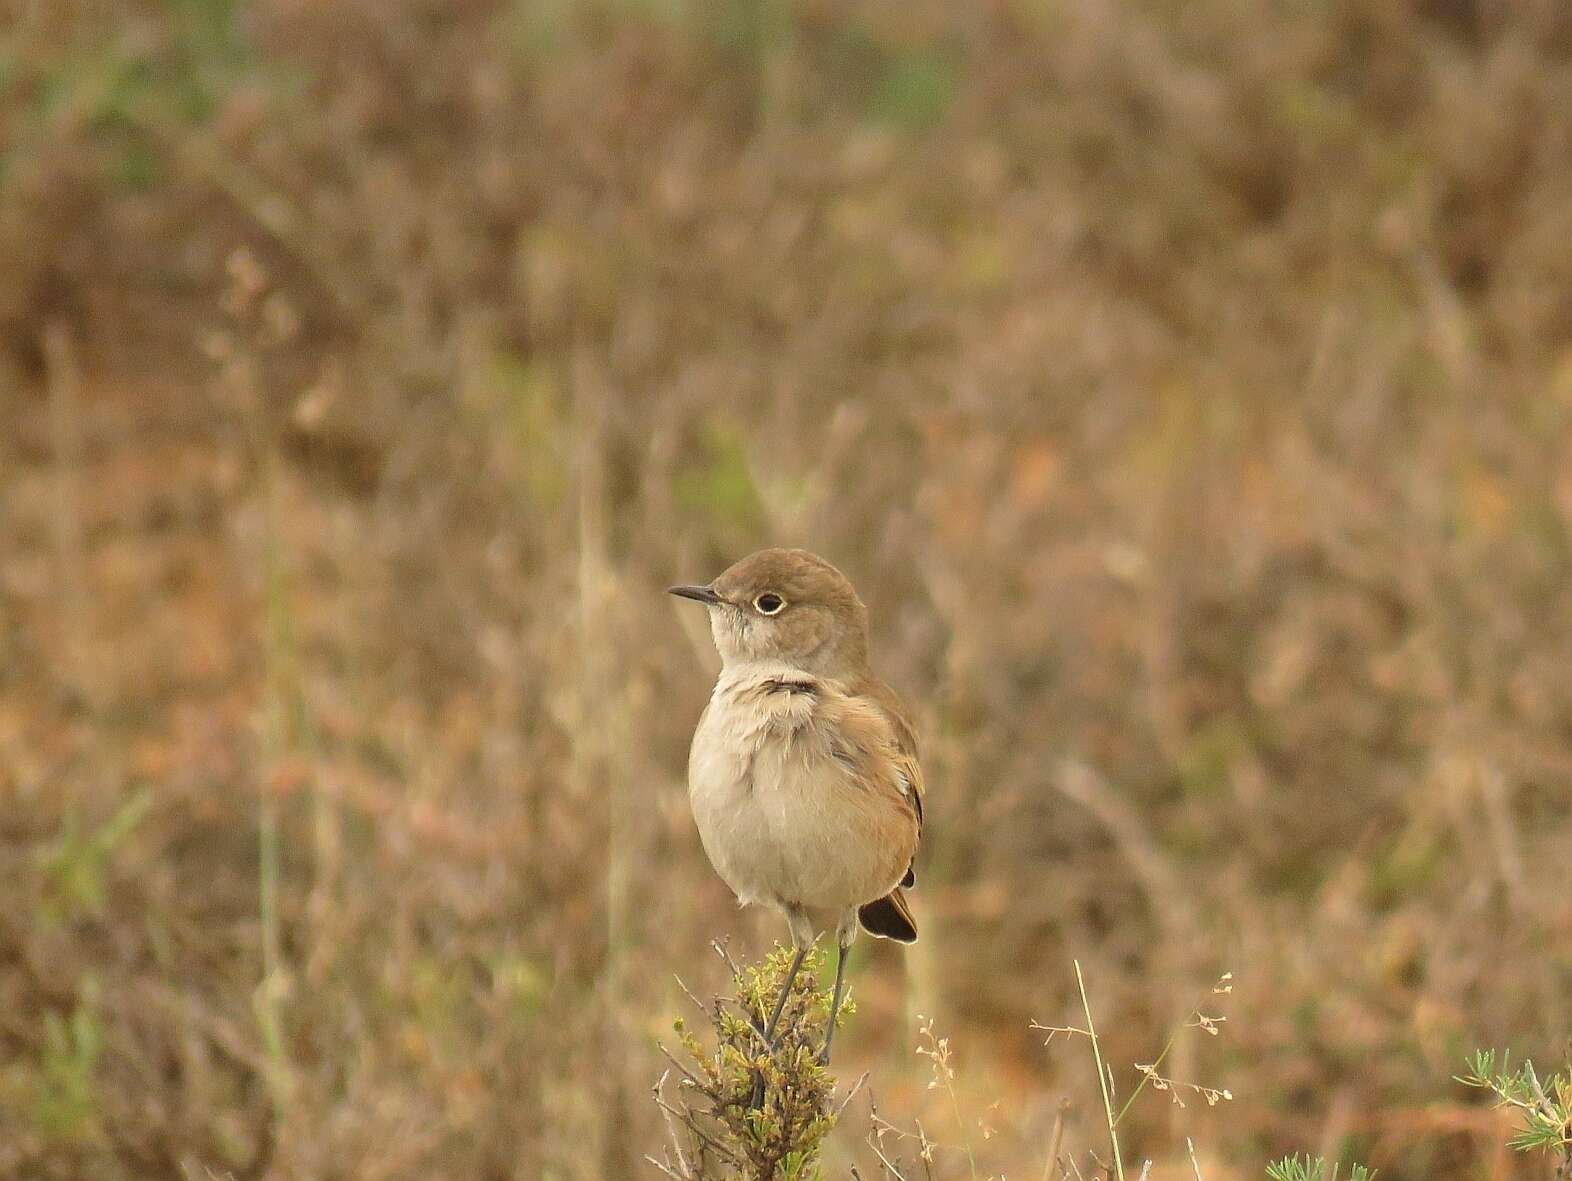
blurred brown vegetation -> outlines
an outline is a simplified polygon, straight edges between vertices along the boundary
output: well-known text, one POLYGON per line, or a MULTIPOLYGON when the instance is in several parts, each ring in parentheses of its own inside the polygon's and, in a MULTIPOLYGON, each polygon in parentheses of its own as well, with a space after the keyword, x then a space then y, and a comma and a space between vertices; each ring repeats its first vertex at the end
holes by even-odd
MULTIPOLYGON (((766 543, 806 543, 844 566, 872 608, 877 665, 919 711, 931 792, 916 949, 860 946, 840 1069, 870 1069, 882 1116, 973 1147, 979 1170, 1040 1176, 1059 1098, 1071 1097, 1066 1146, 1099 1147, 1101 1108, 1082 1046, 1042 1043, 1028 1023, 1073 1024, 1077 956, 1122 1086, 1224 969, 1236 975, 1221 1036, 1183 1035, 1165 1069, 1233 1092, 1217 1109, 1142 1096, 1125 1149, 1183 1177, 1192 1136, 1209 1180, 1257 1176, 1268 1153, 1305 1148, 1363 1158, 1391 1179, 1513 1175, 1500 1119, 1449 1080, 1475 1044, 1556 1058, 1572 1014, 1572 10, 1558 0, 875 1, 343 0, 0 1, 0 1177, 629 1177, 660 1141, 654 1042, 683 1004, 672 973, 704 992, 723 979, 712 936, 755 956, 781 933, 767 916, 738 912, 697 848, 683 790, 686 744, 713 670, 706 636, 660 592, 766 543), (912 1050, 920 1012, 953 1039, 960 1120, 912 1050)), ((860 1137, 851 1112, 832 1136, 826 1175, 844 1176, 860 1137)))

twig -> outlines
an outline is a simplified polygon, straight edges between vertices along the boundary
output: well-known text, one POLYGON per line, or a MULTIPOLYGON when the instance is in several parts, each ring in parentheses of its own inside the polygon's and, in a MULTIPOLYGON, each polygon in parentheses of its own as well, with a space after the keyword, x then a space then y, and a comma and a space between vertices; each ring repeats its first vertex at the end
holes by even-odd
POLYGON ((652 1088, 652 1095, 657 1105, 662 1111, 672 1145, 684 1175, 691 1175, 692 1171, 682 1150, 681 1139, 676 1126, 675 1117, 677 1113, 664 1101, 663 1090, 670 1073, 667 1069, 652 1088))
POLYGON ((836 1109, 834 1117, 838 1120, 853 1099, 866 1083, 869 1077, 869 1072, 864 1072, 851 1088, 846 1097, 836 1109))
POLYGON ((868 1139, 869 1145, 873 1150, 887 1172, 898 1181, 908 1181, 897 1167, 885 1156, 871 1133, 868 1139))
POLYGON ((665 1175, 674 1179, 674 1181, 691 1181, 688 1175, 680 1175, 672 1171, 668 1165, 648 1154, 645 1154, 644 1159, 661 1171, 665 1175))
MULTIPOLYGON (((1143 1076, 1143 1081, 1150 1081, 1156 1090, 1169 1091, 1173 1102, 1181 1107, 1186 1106, 1178 1093, 1183 1090, 1194 1092, 1202 1097, 1210 1106, 1214 1106, 1219 1102, 1233 1099, 1232 1092, 1227 1088, 1215 1088, 1196 1083, 1183 1081, 1163 1076, 1156 1071, 1156 1064, 1135 1063, 1135 1067, 1143 1076)), ((1123 1116, 1122 1110, 1119 1119, 1123 1116)))
MULTIPOLYGON (((730 1163, 742 1167, 745 1163, 737 1156, 695 1125, 688 1123, 689 1129, 705 1144, 730 1163)), ((682 1118, 684 1113, 671 1106, 658 1095, 655 1100, 657 1104, 668 1117, 682 1118)))
POLYGON ((1030 1029, 1045 1032, 1049 1035, 1045 1040, 1044 1045, 1051 1043, 1053 1036, 1062 1034, 1068 1036, 1078 1035, 1091 1037, 1090 1031, 1077 1027, 1044 1025, 1034 1020, 1029 1025, 1030 1029))
POLYGON ((1065 1119, 1069 1104, 1068 1098, 1062 1098, 1057 1108, 1049 1139, 1049 1148, 1044 1173, 1044 1181, 1051 1181, 1051 1173, 1054 1166, 1058 1161, 1065 1128, 1065 1119))
POLYGON ((695 1076, 675 1058, 663 1043, 657 1042, 657 1049, 684 1077, 690 1084, 702 1092, 707 1089, 705 1084, 695 1076))
POLYGON ((1536 1098, 1542 1113, 1553 1119, 1557 1119, 1557 1113, 1545 1092, 1534 1068, 1531 1059, 1525 1059, 1524 1068, 1524 1073, 1536 1098))
MULTIPOLYGON (((1190 1011, 1194 1020, 1186 1020, 1174 1028, 1161 1052, 1153 1062, 1144 1066, 1137 1064, 1142 1077, 1116 1116, 1115 1123, 1120 1123, 1148 1083, 1168 1083, 1173 1086, 1172 1080, 1163 1079, 1156 1071, 1174 1047, 1183 1030, 1189 1028, 1201 1028, 1215 1036, 1219 1024, 1227 1019, 1223 1017, 1210 1017, 1201 1012, 1200 1002, 1190 1011)), ((1200 1087, 1193 1084, 1178 1084, 1193 1089, 1206 1096, 1225 1096, 1231 1099, 1231 1095, 1221 1089, 1200 1087)), ((1211 990, 1213 994, 1231 990, 1232 972, 1224 974, 1211 990)), ((1215 1103, 1215 1099, 1208 1097, 1209 1103, 1215 1103)))
POLYGON ((712 940, 711 947, 723 961, 734 976, 741 974, 741 968, 730 954, 728 944, 720 940, 712 940))
POLYGON ((1190 1137, 1186 1138, 1187 1149, 1195 1181, 1204 1181, 1198 1163, 1193 1143, 1190 1137))
POLYGON ((680 989, 684 994, 699 1010, 703 1014, 708 1018, 708 1009, 688 987, 679 975, 674 974, 673 977, 676 981, 680 989))
POLYGON ((1099 1041, 1091 1013, 1080 965, 1077 959, 1074 965, 1088 1030, 1094 1052, 1114 1163, 1114 1171, 1119 1181, 1124 1181, 1121 1158, 1110 1092, 1104 1070, 1099 1041))

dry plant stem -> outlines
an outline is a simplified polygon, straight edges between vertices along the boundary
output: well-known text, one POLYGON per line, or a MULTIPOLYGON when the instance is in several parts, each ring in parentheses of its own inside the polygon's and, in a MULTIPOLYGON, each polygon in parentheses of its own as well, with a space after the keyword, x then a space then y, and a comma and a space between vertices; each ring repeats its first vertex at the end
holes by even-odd
MULTIPOLYGON (((675 1110, 664 1101, 663 1091, 670 1073, 667 1069, 652 1088, 652 1095, 663 1116, 672 1146, 683 1174, 691 1174, 691 1168, 682 1150, 681 1137, 677 1129, 675 1110)), ((667 1167, 646 1154, 645 1159, 671 1176, 679 1176, 670 1171, 667 1167)))
POLYGON ((1341 1146, 1348 1134, 1350 1119, 1354 1106, 1347 1089, 1339 1089, 1333 1096, 1328 1106, 1326 1119, 1320 1138, 1320 1144, 1317 1155, 1326 1160, 1337 1160, 1341 1146))
POLYGON ((1187 1150, 1195 1181, 1204 1181, 1199 1166, 1196 1156, 1193 1142, 1188 1136, 1186 1139, 1187 1150))
POLYGON ((264 776, 259 797, 259 860, 258 901, 261 932, 262 976, 254 1002, 270 1065, 270 1087, 276 1115, 281 1116, 288 1091, 289 1065, 283 1032, 282 1001, 285 991, 280 911, 280 838, 278 828, 278 802, 270 780, 272 771, 279 766, 287 753, 292 641, 288 600, 288 578, 282 544, 283 490, 278 457, 264 426, 260 432, 265 450, 262 459, 265 530, 266 625, 265 658, 266 664, 262 742, 264 776))
MULTIPOLYGON (((949 1039, 937 1037, 933 1031, 933 1023, 931 1019, 920 1028, 920 1033, 928 1042, 928 1047, 919 1046, 917 1052, 932 1061, 933 1077, 930 1088, 942 1085, 950 1100, 951 1108, 957 1129, 962 1138, 961 1146, 967 1157, 971 1176, 976 1180, 977 1168, 968 1127, 963 1115, 954 1083, 955 1072, 950 1060, 949 1039)), ((918 1134, 922 1134, 921 1124, 917 1123, 918 1134)))
MULTIPOLYGON (((594 722, 581 726, 575 751, 576 789, 587 800, 602 797, 606 837, 603 885, 606 953, 598 984, 602 1036, 610 1047, 625 1041, 629 990, 635 985, 628 971, 628 955, 637 935, 637 910, 633 904, 637 835, 626 764, 629 725, 624 688, 616 672, 616 637, 606 621, 617 617, 618 578, 611 551, 605 437, 608 398, 607 379, 586 348, 574 349, 571 371, 572 414, 579 445, 576 458, 577 562, 579 694, 576 706, 579 717, 594 722)), ((618 1137, 606 1135, 601 1142, 602 1169, 611 1173, 625 1171, 632 1163, 618 1137)), ((615 1072, 606 1073, 606 1101, 619 1110, 626 1102, 626 1082, 615 1072)))
MULTIPOLYGON (((708 1147, 724 1160, 739 1167, 743 1167, 744 1162, 707 1133, 697 1128, 690 1128, 691 1132, 708 1147)), ((668 1121, 674 1118, 680 1118, 681 1113, 657 1094, 656 1103, 668 1121)))
POLYGON ((51 442, 54 453, 55 505, 50 519, 53 527, 57 583, 60 599, 67 672, 73 693, 83 693, 94 683, 88 663, 85 561, 79 496, 82 449, 80 406, 80 375, 70 329, 60 321, 47 324, 42 339, 49 404, 51 442))
POLYGON ((970 1175, 973 1181, 977 1181, 978 1175, 976 1161, 971 1142, 970 1135, 962 1116, 958 1097, 954 1088, 953 1082, 948 1082, 946 1088, 950 1098, 952 1109, 957 1125, 961 1130, 963 1148, 967 1156, 970 1175))
MULTIPOLYGON (((590 717, 604 710, 614 689, 604 631, 611 596, 602 450, 598 445, 603 411, 599 378, 582 356, 576 355, 572 375, 573 410, 581 444, 577 457, 577 489, 578 566, 577 575, 580 696, 578 707, 581 717, 590 717)), ((604 785, 608 855, 604 882, 607 953, 602 982, 609 997, 620 995, 627 928, 628 884, 624 822, 626 809, 621 785, 611 774, 610 743, 603 724, 587 728, 575 749, 577 787, 587 798, 604 785)))
POLYGON ((705 1085, 694 1074, 681 1064, 663 1044, 657 1042, 657 1049, 683 1076, 690 1085, 696 1088, 701 1088, 705 1085))
POLYGON ((1052 1172, 1059 1158, 1065 1127, 1065 1118, 1069 1104, 1067 1099, 1061 1099, 1057 1107, 1049 1139, 1049 1146, 1044 1171, 1044 1181, 1051 1181, 1052 1172))
POLYGON ((853 1085, 835 1112, 837 1120, 842 1116, 852 1100, 864 1087, 867 1083, 869 1078, 869 1072, 864 1072, 853 1085))
POLYGON ((907 1181, 904 1176, 882 1151, 878 1145, 871 1140, 870 1144, 875 1154, 879 1159, 883 1168, 898 1181, 907 1181))
POLYGON ((891 1133, 898 1139, 917 1139, 919 1146, 918 1159, 922 1162, 924 1174, 931 1181, 933 1177, 932 1150, 938 1146, 928 1139, 919 1120, 914 1120, 915 1131, 909 1133, 881 1116, 876 1104, 870 1095, 870 1117, 871 1129, 866 1141, 879 1157, 886 1170, 901 1181, 905 1181, 904 1177, 882 1151, 884 1137, 891 1133))
MULTIPOLYGON (((1174 950, 1173 970, 1186 977, 1197 968, 1192 958, 1202 922, 1189 893, 1183 887, 1179 873, 1153 836, 1145 817, 1093 767, 1077 759, 1065 759, 1053 781, 1060 792, 1086 809, 1105 827, 1132 870, 1165 933, 1165 946, 1174 950)), ((1164 1051, 1177 1050, 1178 1073, 1187 1077, 1193 1073, 1191 1043, 1179 1029, 1164 1051)))
POLYGON ((673 978, 680 990, 702 1015, 707 1015, 707 1011, 704 1005, 686 984, 680 975, 673 974, 673 978))
POLYGON ((644 1159, 659 1170, 663 1174, 674 1179, 674 1181, 687 1181, 683 1174, 675 1173, 666 1165, 646 1153, 644 1159))
MULTIPOLYGON (((1121 1122, 1137 1098, 1151 1079, 1152 1075, 1143 1073, 1141 1078, 1114 1118, 1115 1125, 1121 1122)), ((1182 1025, 1172 1031, 1163 1049, 1157 1057, 1151 1064, 1153 1070, 1160 1066, 1169 1053, 1183 1028, 1182 1025)))
POLYGON ((1113 1110, 1098 1039, 1092 1017, 1080 965, 1077 959, 1074 966, 1090 1039, 1092 1043, 1113 1157, 1115 1175, 1122 1181, 1124 1177, 1120 1149, 1115 1126, 1116 1122, 1113 1110))

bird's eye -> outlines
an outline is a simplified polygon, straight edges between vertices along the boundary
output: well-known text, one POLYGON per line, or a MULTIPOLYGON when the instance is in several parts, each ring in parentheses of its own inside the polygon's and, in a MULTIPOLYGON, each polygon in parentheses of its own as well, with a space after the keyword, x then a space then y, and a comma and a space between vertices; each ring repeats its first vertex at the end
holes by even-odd
POLYGON ((785 601, 778 595, 770 592, 766 592, 756 597, 753 602, 753 606, 761 615, 772 616, 780 612, 785 605, 785 601))

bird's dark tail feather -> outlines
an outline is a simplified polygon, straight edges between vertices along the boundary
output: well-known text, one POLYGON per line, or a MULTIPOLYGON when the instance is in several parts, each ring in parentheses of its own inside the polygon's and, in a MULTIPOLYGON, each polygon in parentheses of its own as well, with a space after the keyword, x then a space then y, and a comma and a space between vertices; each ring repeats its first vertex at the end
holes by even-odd
POLYGON ((862 926, 874 936, 891 939, 904 943, 914 943, 917 938, 916 925, 902 891, 898 887, 888 895, 859 908, 859 918, 862 926))

